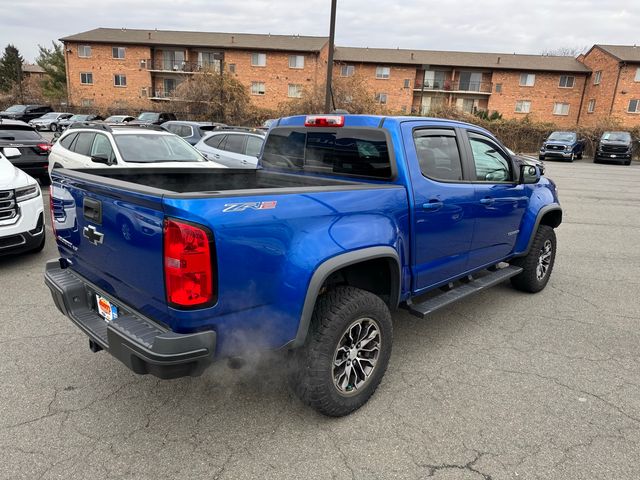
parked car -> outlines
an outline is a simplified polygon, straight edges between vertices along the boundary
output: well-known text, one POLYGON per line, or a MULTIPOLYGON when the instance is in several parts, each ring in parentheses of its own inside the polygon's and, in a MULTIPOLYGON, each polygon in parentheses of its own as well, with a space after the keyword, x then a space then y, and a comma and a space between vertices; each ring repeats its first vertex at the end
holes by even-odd
POLYGON ((1 147, 0 152, 0 255, 14 254, 28 251, 39 252, 44 248, 45 242, 44 211, 41 190, 36 180, 12 164, 20 157, 21 153, 16 147, 1 147))
POLYGON ((221 164, 209 162, 189 144, 180 138, 158 127, 138 127, 126 125, 118 126, 110 126, 102 124, 86 125, 77 124, 69 128, 52 147, 49 156, 49 172, 55 168, 81 169, 102 168, 106 166, 113 168, 146 168, 160 164, 166 167, 224 168, 221 164))
POLYGON ((59 122, 58 125, 60 130, 62 131, 66 129, 70 126, 76 123, 85 122, 92 122, 99 121, 103 120, 103 117, 99 115, 87 114, 76 114, 65 120, 59 122))
POLYGON ((617 162, 627 165, 631 164, 633 153, 633 141, 630 133, 621 131, 613 131, 609 132, 604 132, 598 144, 594 157, 594 164, 602 161, 617 162))
POLYGON ((196 145, 205 135, 214 130, 221 127, 226 127, 226 125, 221 123, 207 122, 175 121, 170 121, 162 124, 161 126, 168 131, 181 137, 192 145, 196 145))
POLYGON ((159 112, 142 112, 133 120, 130 123, 135 125, 146 124, 160 125, 164 123, 169 121, 173 121, 177 120, 175 113, 159 112))
POLYGON ((38 178, 43 185, 48 185, 50 181, 48 173, 48 156, 52 145, 36 131, 35 128, 21 121, 7 120, 3 120, 0 124, 0 147, 12 147, 18 149, 20 155, 10 159, 14 165, 33 177, 38 178))
MULTIPOLYGON (((510 279, 515 288, 532 293, 543 290, 550 278, 556 253, 555 230, 563 220, 555 184, 532 165, 517 166, 502 144, 487 130, 465 123, 440 119, 358 115, 286 117, 268 131, 258 170, 226 171, 152 168, 142 171, 105 169, 81 171, 53 170, 53 183, 77 199, 76 213, 81 233, 71 242, 58 241, 60 258, 46 264, 45 279, 57 307, 88 336, 92 351, 106 350, 134 372, 168 378, 200 374, 214 359, 240 357, 261 350, 290 350, 290 383, 302 400, 327 416, 346 415, 363 405, 375 391, 384 374, 391 355, 393 330, 390 312, 401 306, 419 318, 479 291, 510 279), (153 231, 125 239, 116 216, 134 212, 153 231)), ((477 315, 491 315, 490 301, 483 308, 477 315)))
POLYGON ((576 159, 582 159, 586 141, 584 138, 580 138, 576 132, 566 131, 557 131, 550 134, 546 141, 542 145, 540 149, 539 156, 540 161, 546 158, 556 158, 568 160, 572 162, 576 159))
POLYGON ((50 106, 40 105, 13 105, 0 113, 0 118, 12 119, 26 122, 42 116, 47 113, 52 112, 52 108, 50 106))
POLYGON ((114 115, 107 117, 104 121, 104 123, 109 124, 123 124, 128 123, 136 119, 134 118, 136 117, 125 115, 114 115))
POLYGON ((258 158, 264 142, 265 136, 265 132, 257 129, 238 130, 221 129, 213 132, 209 135, 199 141, 195 146, 208 160, 217 162, 232 168, 257 168, 258 158))
POLYGON ((41 117, 31 120, 28 123, 37 130, 46 130, 54 132, 58 130, 58 126, 60 122, 70 118, 74 115, 70 113, 53 112, 49 112, 41 117))

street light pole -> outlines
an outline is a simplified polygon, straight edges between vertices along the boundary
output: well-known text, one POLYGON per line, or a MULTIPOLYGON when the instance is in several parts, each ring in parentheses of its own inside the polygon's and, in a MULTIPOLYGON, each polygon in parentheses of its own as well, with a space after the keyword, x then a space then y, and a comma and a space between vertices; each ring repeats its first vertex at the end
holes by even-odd
POLYGON ((329 113, 332 109, 331 107, 332 101, 332 85, 333 65, 335 34, 335 28, 336 14, 337 0, 332 0, 331 7, 330 32, 329 39, 329 45, 328 60, 326 84, 325 101, 325 113, 329 113))

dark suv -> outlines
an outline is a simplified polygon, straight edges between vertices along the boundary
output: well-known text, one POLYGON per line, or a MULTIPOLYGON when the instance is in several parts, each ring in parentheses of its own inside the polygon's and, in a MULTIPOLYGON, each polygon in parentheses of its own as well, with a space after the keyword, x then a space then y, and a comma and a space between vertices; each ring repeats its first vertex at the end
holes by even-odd
POLYGON ((131 125, 160 125, 164 123, 170 121, 174 121, 178 119, 174 113, 160 112, 141 112, 135 120, 128 123, 131 125))
POLYGON ((13 105, 0 113, 0 118, 3 118, 15 120, 19 120, 25 122, 41 117, 45 114, 53 111, 50 106, 36 105, 13 105))
POLYGON ((622 163, 630 166, 633 153, 633 141, 629 132, 617 131, 611 132, 604 132, 600 140, 596 151, 594 155, 594 164, 603 161, 609 161, 622 163))
POLYGON ((48 185, 50 181, 48 170, 48 155, 52 145, 37 132, 35 128, 21 121, 9 120, 3 120, 0 124, 0 148, 9 147, 17 148, 21 154, 19 157, 10 159, 11 163, 16 167, 35 178, 39 179, 43 185, 48 185))

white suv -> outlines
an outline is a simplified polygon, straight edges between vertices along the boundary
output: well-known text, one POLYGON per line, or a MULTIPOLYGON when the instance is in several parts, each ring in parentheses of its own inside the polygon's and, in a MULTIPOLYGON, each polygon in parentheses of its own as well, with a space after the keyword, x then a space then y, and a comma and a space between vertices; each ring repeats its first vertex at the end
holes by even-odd
POLYGON ((54 168, 84 169, 89 168, 102 168, 106 166, 132 168, 157 166, 161 163, 163 167, 180 167, 225 168, 225 166, 207 160, 185 140, 158 127, 121 126, 100 124, 78 125, 68 128, 52 147, 49 156, 49 173, 54 168))
POLYGON ((44 210, 41 191, 36 180, 14 166, 8 159, 20 157, 20 151, 16 148, 2 148, 0 152, 0 255, 33 251, 41 251, 45 245, 44 210))

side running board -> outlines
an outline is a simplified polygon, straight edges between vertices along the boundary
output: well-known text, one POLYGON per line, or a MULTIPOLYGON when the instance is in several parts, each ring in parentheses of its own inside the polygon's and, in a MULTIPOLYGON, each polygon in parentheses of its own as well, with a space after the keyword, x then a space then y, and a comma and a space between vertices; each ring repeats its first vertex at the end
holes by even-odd
POLYGON ((453 303, 465 297, 472 295, 485 289, 496 285, 520 273, 522 268, 514 266, 507 266, 477 278, 467 278, 465 282, 451 288, 420 303, 413 303, 410 299, 405 306, 413 315, 422 318, 437 310, 453 303))

